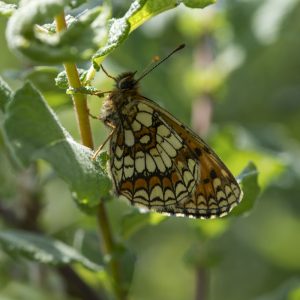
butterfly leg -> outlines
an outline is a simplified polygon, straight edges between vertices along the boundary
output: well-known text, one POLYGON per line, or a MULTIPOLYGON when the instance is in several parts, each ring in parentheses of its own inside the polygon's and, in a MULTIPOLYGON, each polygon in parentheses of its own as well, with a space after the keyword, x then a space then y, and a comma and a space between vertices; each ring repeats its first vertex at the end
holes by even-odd
POLYGON ((109 140, 114 133, 116 129, 116 127, 114 127, 110 134, 108 136, 105 140, 98 148, 93 155, 92 158, 94 160, 96 159, 100 152, 109 140))
POLYGON ((90 113, 89 109, 88 111, 88 115, 92 118, 98 120, 100 120, 100 118, 90 113))

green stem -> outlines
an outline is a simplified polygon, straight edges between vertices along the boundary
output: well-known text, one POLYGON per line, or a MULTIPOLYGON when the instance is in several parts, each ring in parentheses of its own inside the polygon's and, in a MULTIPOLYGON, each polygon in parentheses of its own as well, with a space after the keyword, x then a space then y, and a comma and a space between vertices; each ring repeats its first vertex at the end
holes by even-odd
POLYGON ((101 228, 101 232, 104 243, 104 251, 107 255, 108 261, 110 265, 111 270, 113 279, 113 285, 116 295, 117 299, 122 300, 126 300, 126 292, 122 285, 121 270, 119 261, 117 256, 116 245, 112 238, 111 229, 109 225, 107 213, 103 202, 101 202, 98 208, 98 219, 99 228, 101 228))
MULTIPOLYGON (((99 227, 103 241, 103 252, 105 256, 110 257, 109 263, 113 279, 113 285, 115 289, 116 298, 119 300, 125 300, 126 298, 124 291, 123 293, 121 278, 121 271, 119 263, 114 253, 116 252, 116 246, 110 226, 104 202, 100 201, 98 208, 97 218, 99 227)), ((82 142, 82 144, 92 149, 94 148, 92 135, 89 118, 86 95, 82 94, 74 94, 72 97, 82 142)), ((70 88, 78 89, 82 87, 77 68, 75 64, 66 62, 64 65, 70 88)), ((58 33, 66 29, 67 27, 64 14, 63 12, 55 17, 56 27, 58 33)))
MULTIPOLYGON (((89 119, 87 104, 87 99, 86 95, 82 94, 73 94, 72 97, 77 118, 78 125, 81 136, 82 144, 92 149, 93 149, 93 141, 89 119)), ((75 64, 66 62, 64 65, 70 88, 78 89, 82 86, 80 80, 77 68, 75 64)), ((66 29, 67 25, 65 19, 64 13, 60 14, 55 17, 57 32, 60 32, 66 29)))

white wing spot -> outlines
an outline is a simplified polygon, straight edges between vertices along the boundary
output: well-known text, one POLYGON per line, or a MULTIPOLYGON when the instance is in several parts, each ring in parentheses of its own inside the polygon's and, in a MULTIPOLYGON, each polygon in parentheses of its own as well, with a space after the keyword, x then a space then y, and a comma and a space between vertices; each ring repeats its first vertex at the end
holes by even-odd
POLYGON ((132 126, 133 131, 138 132, 136 131, 140 131, 142 126, 141 127, 141 123, 140 123, 135 120, 132 122, 131 128, 132 126))
POLYGON ((134 162, 132 158, 128 155, 124 158, 124 172, 125 178, 129 178, 133 176, 134 170, 134 162))
POLYGON ((172 162, 170 158, 165 151, 161 146, 162 145, 157 144, 157 148, 159 153, 160 154, 162 159, 164 163, 167 168, 171 168, 172 164, 172 162))
POLYGON ((135 160, 135 167, 138 173, 142 173, 145 169, 145 154, 141 151, 140 151, 136 153, 135 160))
POLYGON ((122 167, 123 163, 123 158, 119 159, 116 157, 114 157, 114 166, 118 169, 120 169, 122 167))
POLYGON ((231 188, 235 196, 238 197, 240 192, 239 193, 239 189, 238 186, 232 183, 231 186, 231 188))
POLYGON ((166 138, 169 143, 172 144, 172 145, 176 150, 180 150, 178 149, 182 148, 182 144, 175 135, 172 134, 169 138, 166 138))
POLYGON ((150 201, 153 201, 155 198, 162 199, 163 195, 163 193, 161 187, 158 185, 156 185, 152 190, 150 196, 150 201))
POLYGON ((166 167, 163 161, 158 152, 157 148, 152 148, 151 150, 150 148, 150 153, 155 161, 156 165, 160 172, 164 173, 166 171, 166 167))
POLYGON ((236 202, 236 197, 233 195, 231 195, 228 199, 228 203, 231 204, 235 202, 236 202))
POLYGON ((138 104, 138 108, 141 112, 142 111, 148 112, 152 114, 153 113, 153 109, 147 105, 143 104, 144 103, 140 103, 138 104))
POLYGON ((118 158, 122 157, 123 153, 123 148, 122 148, 118 146, 117 145, 115 152, 116 156, 120 157, 118 158))
POLYGON ((118 170, 114 169, 113 172, 118 182, 120 182, 122 180, 123 170, 123 169, 118 170))
POLYGON ((222 191, 218 191, 216 195, 217 195, 217 199, 220 201, 222 199, 226 199, 227 198, 224 192, 222 191))
POLYGON ((156 167, 155 163, 152 157, 149 153, 146 153, 146 166, 147 170, 151 173, 155 171, 156 167))
POLYGON ((163 137, 165 137, 169 136, 171 132, 170 131, 165 125, 161 125, 159 126, 158 126, 157 130, 157 134, 158 134, 163 137))
POLYGON ((195 176, 195 171, 197 170, 194 170, 196 164, 194 160, 192 159, 188 159, 188 165, 189 169, 194 176, 195 176))
POLYGON ((225 193, 227 197, 231 192, 231 190, 229 186, 227 184, 225 187, 225 193))
POLYGON ((166 189, 164 195, 164 200, 166 201, 171 200, 175 200, 175 196, 173 192, 169 189, 166 189))
POLYGON ((206 199, 201 195, 198 196, 198 201, 200 202, 198 202, 201 206, 201 204, 205 205, 205 209, 206 207, 206 199))
POLYGON ((140 140, 141 143, 146 144, 150 141, 150 136, 149 135, 145 135, 141 137, 140 140))
POLYGON ((215 190, 220 186, 221 186, 221 182, 220 178, 215 178, 213 181, 213 186, 215 190))
POLYGON ((134 145, 134 141, 135 143, 133 132, 130 130, 125 130, 124 132, 125 140, 125 144, 130 147, 134 145))
POLYGON ((216 205, 217 204, 216 199, 212 198, 210 198, 208 202, 209 204, 209 206, 216 205))
POLYGON ((177 152, 172 145, 168 144, 167 142, 163 142, 162 145, 162 146, 170 157, 175 158, 177 156, 177 152))
POLYGON ((136 116, 136 120, 138 121, 145 126, 148 127, 152 125, 152 114, 150 114, 146 112, 138 112, 136 116))
POLYGON ((149 200, 148 194, 146 190, 142 189, 140 189, 136 191, 134 195, 134 198, 140 197, 144 200, 149 200))
POLYGON ((188 187, 191 187, 189 188, 194 187, 191 182, 192 181, 194 181, 194 179, 192 175, 189 171, 185 171, 183 174, 183 177, 185 185, 188 186, 189 183, 191 185, 188 187))
MULTIPOLYGON (((176 189, 175 189, 177 197, 179 197, 177 196, 183 192, 185 192, 183 195, 188 194, 186 193, 186 187, 180 182, 178 182, 176 186, 176 189)), ((182 195, 180 196, 181 198, 182 196, 182 195)))

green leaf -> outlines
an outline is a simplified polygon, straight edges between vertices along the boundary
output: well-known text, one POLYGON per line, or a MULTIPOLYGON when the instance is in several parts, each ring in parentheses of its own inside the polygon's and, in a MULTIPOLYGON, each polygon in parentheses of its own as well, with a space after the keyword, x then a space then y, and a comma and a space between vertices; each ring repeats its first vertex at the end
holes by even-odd
POLYGON ((17 91, 7 107, 4 122, 4 132, 5 140, 14 158, 21 166, 25 166, 38 159, 42 159, 48 162, 55 170, 69 185, 79 205, 86 208, 91 208, 99 203, 99 199, 108 195, 111 185, 105 170, 101 168, 97 160, 96 162, 91 159, 92 154, 91 150, 75 142, 64 128, 61 126, 53 112, 48 106, 40 94, 31 84, 27 83, 22 88, 17 91))
POLYGON ((129 33, 131 32, 151 18, 163 12, 176 7, 181 3, 187 6, 195 8, 203 8, 206 6, 215 2, 214 0, 185 0, 181 1, 175 0, 163 0, 159 1, 155 0, 135 0, 131 5, 125 15, 121 18, 111 20, 109 29, 108 38, 106 44, 100 49, 96 53, 93 57, 94 64, 99 65, 102 61, 105 55, 109 54, 111 52, 128 37, 129 33))
POLYGON ((94 263, 79 253, 73 248, 57 240, 41 235, 19 230, 6 230, 4 231, 0 231, 0 243, 5 251, 9 254, 19 257, 23 257, 37 262, 49 265, 68 265, 72 263, 79 263, 90 270, 94 271, 98 271, 102 270, 102 267, 94 263))
POLYGON ((300 298, 300 279, 299 277, 295 277, 290 279, 279 286, 279 287, 265 295, 255 298, 255 300, 299 300, 300 298))
POLYGON ((5 111, 5 107, 7 103, 11 100, 12 96, 12 91, 8 85, 2 78, 0 75, 0 109, 3 113, 5 111))
POLYGON ((256 167, 254 163, 250 162, 239 175, 237 178, 238 180, 241 184, 244 195, 242 200, 240 204, 235 208, 233 210, 230 214, 231 215, 235 215, 235 216, 244 214, 252 209, 258 197, 260 192, 260 188, 258 184, 258 172, 256 167))
POLYGON ((123 290, 127 293, 128 293, 130 287, 132 282, 135 267, 136 259, 136 255, 133 251, 128 248, 124 247, 121 247, 120 250, 119 257, 118 257, 120 264, 121 275, 122 279, 121 282, 123 290))
POLYGON ((16 10, 17 9, 17 5, 13 4, 9 4, 5 3, 2 1, 0 1, 0 16, 3 16, 8 17, 12 15, 16 10))
POLYGON ((184 0, 181 2, 183 2, 185 6, 192 8, 203 8, 207 6, 216 2, 216 0, 199 0, 201 1, 197 0, 184 0))
POLYGON ((7 42, 12 49, 33 60, 46 63, 58 63, 89 59, 106 37, 106 24, 109 13, 105 7, 98 7, 92 10, 88 10, 77 18, 72 18, 72 21, 67 29, 59 34, 53 34, 53 32, 42 26, 36 26, 37 24, 42 25, 46 20, 53 19, 56 15, 60 14, 70 1, 67 0, 46 0, 42 1, 25 1, 21 2, 20 7, 9 20, 6 32, 7 42))
MULTIPOLYGON (((66 73, 66 71, 63 71, 59 73, 55 79, 55 85, 62 89, 68 89, 69 87, 68 79, 66 73)), ((80 76, 80 80, 82 83, 85 79, 87 72, 86 70, 78 68, 79 78, 80 76)))

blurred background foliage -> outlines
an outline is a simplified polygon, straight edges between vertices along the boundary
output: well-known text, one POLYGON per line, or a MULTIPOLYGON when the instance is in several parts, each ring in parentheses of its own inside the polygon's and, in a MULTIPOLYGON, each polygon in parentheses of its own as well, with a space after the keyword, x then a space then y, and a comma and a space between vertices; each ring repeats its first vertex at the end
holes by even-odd
MULTIPOLYGON (((137 300, 182 300, 186 299, 233 300, 300 300, 300 189, 299 185, 300 169, 300 98, 300 0, 220 0, 203 10, 192 10, 181 5, 152 19, 137 30, 104 61, 104 66, 113 75, 129 70, 142 72, 156 54, 162 56, 184 41, 186 48, 143 79, 141 86, 142 94, 156 101, 185 123, 195 128, 210 144, 236 175, 252 160, 259 170, 259 183, 262 189, 260 197, 251 211, 245 216, 225 218, 221 220, 191 220, 183 218, 167 218, 154 214, 139 215, 133 208, 117 199, 108 202, 109 214, 114 233, 137 257, 128 299, 137 300)), ((0 228, 9 228, 9 222, 2 217, 9 208, 20 218, 28 210, 44 233, 68 243, 96 263, 101 263, 95 219, 82 213, 76 206, 65 182, 58 178, 46 163, 40 161, 28 171, 18 172, 11 163, 1 138, 0 143, 0 228), (38 202, 33 205, 26 196, 33 193, 42 194, 38 202), (38 185, 31 175, 37 168, 41 174, 38 185)), ((0 251, 0 299, 76 299, 67 295, 57 270, 12 257, 0 251)), ((75 139, 79 139, 71 102, 64 92, 55 86, 54 78, 61 69, 52 66, 35 68, 35 64, 23 59, 17 59, 4 42, 0 42, 0 74, 14 88, 18 88, 25 78, 31 80, 41 91, 64 125, 75 139)), ((100 144, 109 133, 100 122, 91 120, 96 144, 100 144)), ((122 17, 132 2, 114 0, 112 5, 114 17, 122 17)), ((112 81, 99 72, 93 84, 102 90, 110 90, 112 81)), ((88 284, 96 287, 98 278, 78 265, 76 270, 88 284)), ((102 100, 91 97, 89 103, 92 113, 97 116, 102 100)), ((1 41, 5 41, 6 19, 0 18, 1 41)), ((86 7, 96 5, 99 1, 89 1, 86 7)), ((91 63, 81 63, 79 67, 88 68, 91 63)))

